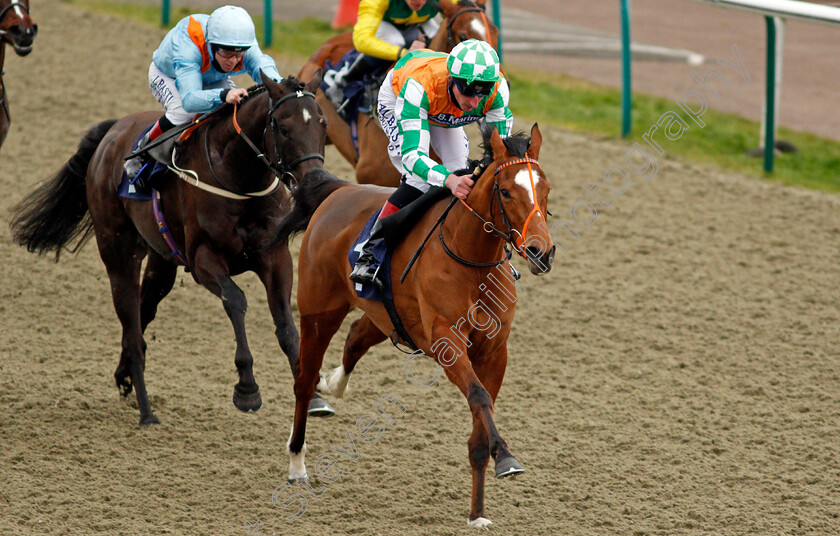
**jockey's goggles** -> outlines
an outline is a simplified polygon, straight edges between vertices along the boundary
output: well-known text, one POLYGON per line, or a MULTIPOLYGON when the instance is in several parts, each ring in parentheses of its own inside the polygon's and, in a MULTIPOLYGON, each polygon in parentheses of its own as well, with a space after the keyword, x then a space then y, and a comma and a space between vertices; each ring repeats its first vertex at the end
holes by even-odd
POLYGON ((214 53, 219 55, 221 58, 226 59, 239 58, 243 57, 249 47, 232 47, 221 45, 213 44, 214 53))
POLYGON ((463 79, 453 77, 453 81, 463 96, 468 97, 472 97, 477 96, 484 97, 491 94, 495 86, 495 82, 491 81, 483 81, 477 80, 470 83, 463 79))

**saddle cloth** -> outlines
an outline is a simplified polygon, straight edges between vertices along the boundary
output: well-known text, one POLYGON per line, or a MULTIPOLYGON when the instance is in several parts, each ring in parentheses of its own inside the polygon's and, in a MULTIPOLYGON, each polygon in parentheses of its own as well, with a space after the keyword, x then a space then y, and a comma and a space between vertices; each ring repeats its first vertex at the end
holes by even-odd
MULTIPOLYGON (((390 275, 391 263, 391 253, 386 246, 385 240, 381 240, 378 244, 374 245, 373 250, 374 257, 380 267, 379 270, 380 279, 384 282, 385 286, 384 292, 386 298, 392 299, 390 275)), ((348 259, 351 269, 355 264, 361 253, 361 247, 364 242, 370 235, 371 230, 381 211, 381 209, 373 213, 348 252, 348 259)), ((374 284, 366 284, 354 283, 354 289, 360 298, 368 299, 383 302, 383 293, 374 284)))
MULTIPOLYGON (((154 160, 148 160, 133 181, 129 179, 124 170, 121 176, 121 180, 117 187, 117 193, 121 197, 137 200, 141 200, 148 201, 152 199, 152 186, 156 180, 160 178, 169 169, 163 164, 154 160)), ((137 150, 139 144, 145 135, 152 127, 154 123, 143 131, 134 143, 132 147, 132 152, 137 150)))

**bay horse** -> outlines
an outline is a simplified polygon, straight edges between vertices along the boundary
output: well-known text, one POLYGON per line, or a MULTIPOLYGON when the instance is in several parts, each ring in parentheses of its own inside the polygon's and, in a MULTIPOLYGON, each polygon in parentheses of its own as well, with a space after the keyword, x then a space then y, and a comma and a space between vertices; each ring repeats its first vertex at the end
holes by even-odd
POLYGON ((1 147, 8 133, 11 121, 7 92, 3 79, 6 44, 11 45, 18 56, 26 56, 32 51, 34 39, 38 30, 37 24, 35 24, 29 14, 29 0, 0 0, 0 145, 1 147))
MULTIPOLYGON (((503 380, 508 355, 507 342, 514 316, 516 289, 505 249, 507 244, 526 258, 530 271, 537 276, 549 271, 556 250, 545 221, 550 186, 538 161, 542 137, 535 123, 528 138, 521 133, 503 140, 494 128, 491 135, 484 128, 485 150, 481 173, 465 204, 439 200, 406 235, 393 252, 391 270, 393 304, 413 345, 442 366, 448 379, 465 395, 473 418, 473 430, 467 444, 472 471, 472 498, 468 524, 480 527, 491 523, 484 516, 484 481, 489 458, 493 456, 497 478, 524 472, 498 432, 493 419, 494 404, 503 380), (443 214, 438 240, 429 241, 400 285, 395 281, 443 214)), ((358 298, 349 277, 348 251, 372 213, 381 206, 392 190, 375 186, 350 184, 321 171, 319 178, 310 177, 294 194, 295 207, 285 219, 277 239, 284 243, 292 234, 305 230, 300 249, 298 271, 298 299, 301 341, 294 390, 296 402, 293 427, 287 446, 290 457, 289 481, 305 478, 307 403, 316 389, 341 398, 357 361, 374 345, 384 341, 395 326, 382 302, 358 298), (365 314, 352 324, 344 346, 342 364, 326 377, 319 376, 326 348, 347 314, 356 307, 365 314)))
MULTIPOLYGON (((399 186, 400 175, 391 164, 387 151, 388 139, 375 118, 368 113, 359 112, 356 120, 358 135, 358 151, 351 135, 351 126, 339 115, 331 101, 322 91, 317 91, 316 98, 328 120, 327 134, 329 143, 333 144, 347 161, 355 167, 356 181, 361 184, 373 184, 385 186, 399 186)), ((449 53, 459 42, 472 38, 487 41, 495 50, 498 42, 498 28, 489 20, 484 11, 485 0, 438 0, 444 19, 438 32, 432 38, 428 46, 431 50, 449 53)), ((300 70, 299 77, 305 81, 318 69, 325 70, 327 61, 334 65, 349 51, 353 49, 352 32, 346 32, 331 38, 318 48, 300 70)))
MULTIPOLYGON (((293 371, 300 341, 289 306, 294 264, 286 241, 272 242, 281 219, 290 209, 290 197, 279 178, 301 181, 306 172, 323 166, 326 121, 312 94, 320 82, 320 72, 307 85, 292 76, 278 83, 263 75, 264 85, 249 89, 249 97, 237 106, 223 105, 198 125, 187 139, 176 144, 177 157, 166 177, 156 182, 157 195, 150 202, 121 198, 117 192, 125 158, 142 132, 160 116, 160 112, 142 112, 95 125, 81 140, 78 151, 55 176, 40 185, 13 209, 11 228, 16 242, 39 254, 55 251, 57 260, 63 248, 76 241, 71 253, 79 249, 94 231, 101 258, 109 276, 115 309, 122 326, 122 353, 114 376, 118 389, 125 398, 135 388, 141 425, 160 423, 150 405, 144 379, 146 344, 142 335, 156 314, 158 303, 172 290, 178 266, 184 264, 195 280, 219 298, 233 326, 236 344, 235 361, 240 381, 234 387, 233 404, 242 411, 257 411, 263 402, 252 369, 253 359, 245 333, 246 296, 231 277, 250 270, 256 273, 265 287, 277 339, 293 371), (141 285, 141 262, 147 259, 141 285)), ((312 400, 314 413, 334 412, 320 396, 312 400)))

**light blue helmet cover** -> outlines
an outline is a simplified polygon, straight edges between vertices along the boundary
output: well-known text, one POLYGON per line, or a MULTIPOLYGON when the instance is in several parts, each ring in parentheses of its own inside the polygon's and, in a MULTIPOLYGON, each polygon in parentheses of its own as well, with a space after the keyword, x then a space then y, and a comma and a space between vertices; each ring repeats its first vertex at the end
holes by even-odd
POLYGON ((219 8, 212 12, 207 21, 206 28, 206 39, 209 43, 227 48, 242 49, 257 45, 254 23, 248 13, 241 7, 227 5, 219 8))

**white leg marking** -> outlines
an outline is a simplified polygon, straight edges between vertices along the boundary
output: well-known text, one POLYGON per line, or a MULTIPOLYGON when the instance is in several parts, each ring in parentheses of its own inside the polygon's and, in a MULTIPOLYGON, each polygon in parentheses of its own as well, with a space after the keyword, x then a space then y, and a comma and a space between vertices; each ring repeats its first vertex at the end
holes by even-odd
POLYGON ((517 173, 514 179, 515 183, 527 191, 532 204, 534 203, 534 190, 541 179, 538 174, 533 170, 533 183, 534 189, 532 189, 530 175, 527 169, 523 169, 517 173))
POLYGON ((474 520, 468 520, 467 522, 468 526, 475 528, 487 528, 494 523, 488 519, 483 517, 479 517, 474 520))
POLYGON ((300 453, 295 454, 290 451, 290 444, 293 428, 289 438, 286 444, 286 450, 290 457, 289 476, 289 480, 296 480, 304 478, 306 476, 305 457, 307 446, 305 440, 300 453))
POLYGON ((343 398, 348 386, 349 379, 349 375, 346 374, 343 365, 341 365, 334 369, 326 382, 328 391, 330 394, 338 398, 343 398))

